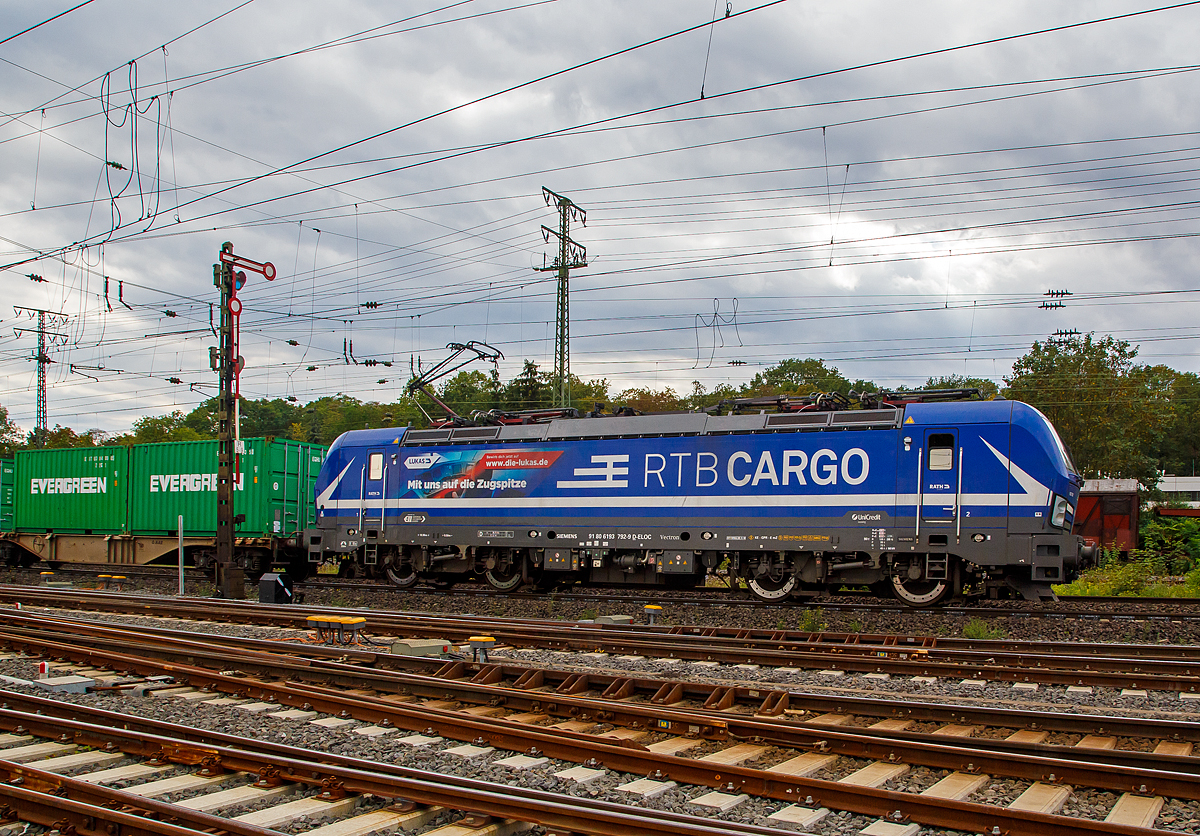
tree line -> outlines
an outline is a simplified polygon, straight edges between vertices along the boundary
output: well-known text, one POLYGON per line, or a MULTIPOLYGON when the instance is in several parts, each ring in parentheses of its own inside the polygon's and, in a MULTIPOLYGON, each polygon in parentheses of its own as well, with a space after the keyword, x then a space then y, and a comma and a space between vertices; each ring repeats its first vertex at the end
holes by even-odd
MULTIPOLYGON (((1090 334, 1059 341, 1035 342, 1029 352, 1017 361, 1002 388, 989 380, 952 375, 928 379, 924 389, 978 387, 986 398, 1002 397, 1030 403, 1050 417, 1084 477, 1137 478, 1145 487, 1153 487, 1160 473, 1193 475, 1200 452, 1200 375, 1137 363, 1137 349, 1126 341, 1090 334)), ((723 385, 709 390, 697 381, 682 395, 670 388, 628 388, 613 392, 608 379, 570 379, 572 403, 585 412, 601 404, 611 409, 623 406, 646 412, 703 409, 734 398, 828 392, 844 394, 879 391, 874 381, 851 380, 820 359, 784 359, 740 385, 723 385)), ((422 394, 383 404, 341 394, 301 404, 282 399, 241 400, 240 408, 242 437, 274 436, 328 445, 346 430, 373 427, 425 426, 445 416, 440 408, 422 394)), ((552 376, 527 359, 520 373, 505 383, 496 372, 460 371, 435 388, 436 395, 458 414, 550 408, 552 401, 552 376)), ((188 413, 178 411, 136 419, 129 433, 109 434, 93 429, 80 432, 60 425, 47 432, 43 447, 72 447, 211 439, 216 437, 216 400, 210 399, 188 413)), ((23 434, 0 405, 0 455, 11 456, 15 450, 36 445, 35 433, 23 434)))

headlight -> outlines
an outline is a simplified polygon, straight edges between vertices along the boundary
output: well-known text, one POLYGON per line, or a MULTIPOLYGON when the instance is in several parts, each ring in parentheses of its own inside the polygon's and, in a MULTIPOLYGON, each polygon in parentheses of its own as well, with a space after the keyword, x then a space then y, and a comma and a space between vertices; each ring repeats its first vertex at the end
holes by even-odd
POLYGON ((1051 524, 1056 527, 1061 528, 1065 527, 1067 513, 1069 505, 1067 499, 1063 497, 1056 497, 1051 520, 1051 524))

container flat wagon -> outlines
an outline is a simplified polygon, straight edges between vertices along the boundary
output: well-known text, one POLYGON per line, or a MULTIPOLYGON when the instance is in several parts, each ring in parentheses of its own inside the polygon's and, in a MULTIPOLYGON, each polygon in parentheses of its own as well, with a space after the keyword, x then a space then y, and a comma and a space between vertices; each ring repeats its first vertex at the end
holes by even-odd
POLYGON ((1074 532, 1084 538, 1086 542, 1099 548, 1117 551, 1125 555, 1137 547, 1137 538, 1139 522, 1139 507, 1138 484, 1137 479, 1090 479, 1084 481, 1075 518, 1074 532))
MULTIPOLYGON (((212 440, 119 446, 20 451, 0 469, 0 550, 9 565, 76 563, 126 565, 176 560, 181 520, 186 562, 207 569, 215 560, 217 442, 212 440)), ((326 453, 324 446, 270 438, 244 439, 234 493, 236 563, 248 571, 262 571, 274 563, 296 564, 292 569, 305 569, 302 531, 313 523, 313 487, 326 453)))

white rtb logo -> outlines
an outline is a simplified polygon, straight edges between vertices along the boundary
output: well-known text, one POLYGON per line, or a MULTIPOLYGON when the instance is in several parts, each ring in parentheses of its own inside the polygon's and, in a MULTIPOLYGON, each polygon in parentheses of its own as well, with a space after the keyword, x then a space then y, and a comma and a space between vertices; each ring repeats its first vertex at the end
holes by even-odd
POLYGON ((631 458, 627 455, 591 455, 591 463, 599 467, 576 467, 572 474, 577 477, 601 477, 574 481, 568 480, 561 480, 557 482, 557 488, 628 488, 628 479, 617 479, 616 476, 629 476, 629 467, 617 467, 619 463, 627 464, 631 458))

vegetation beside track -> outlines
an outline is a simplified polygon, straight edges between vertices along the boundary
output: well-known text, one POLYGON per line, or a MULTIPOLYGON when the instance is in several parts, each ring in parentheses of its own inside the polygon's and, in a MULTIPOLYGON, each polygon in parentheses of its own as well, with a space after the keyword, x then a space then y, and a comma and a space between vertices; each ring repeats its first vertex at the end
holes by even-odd
POLYGON ((1162 598, 1200 598, 1200 567, 1192 569, 1182 576, 1169 574, 1166 559, 1160 555, 1135 556, 1132 560, 1122 561, 1114 555, 1103 555, 1099 566, 1084 571, 1078 579, 1069 584, 1057 585, 1053 588, 1059 596, 1108 596, 1162 598))

